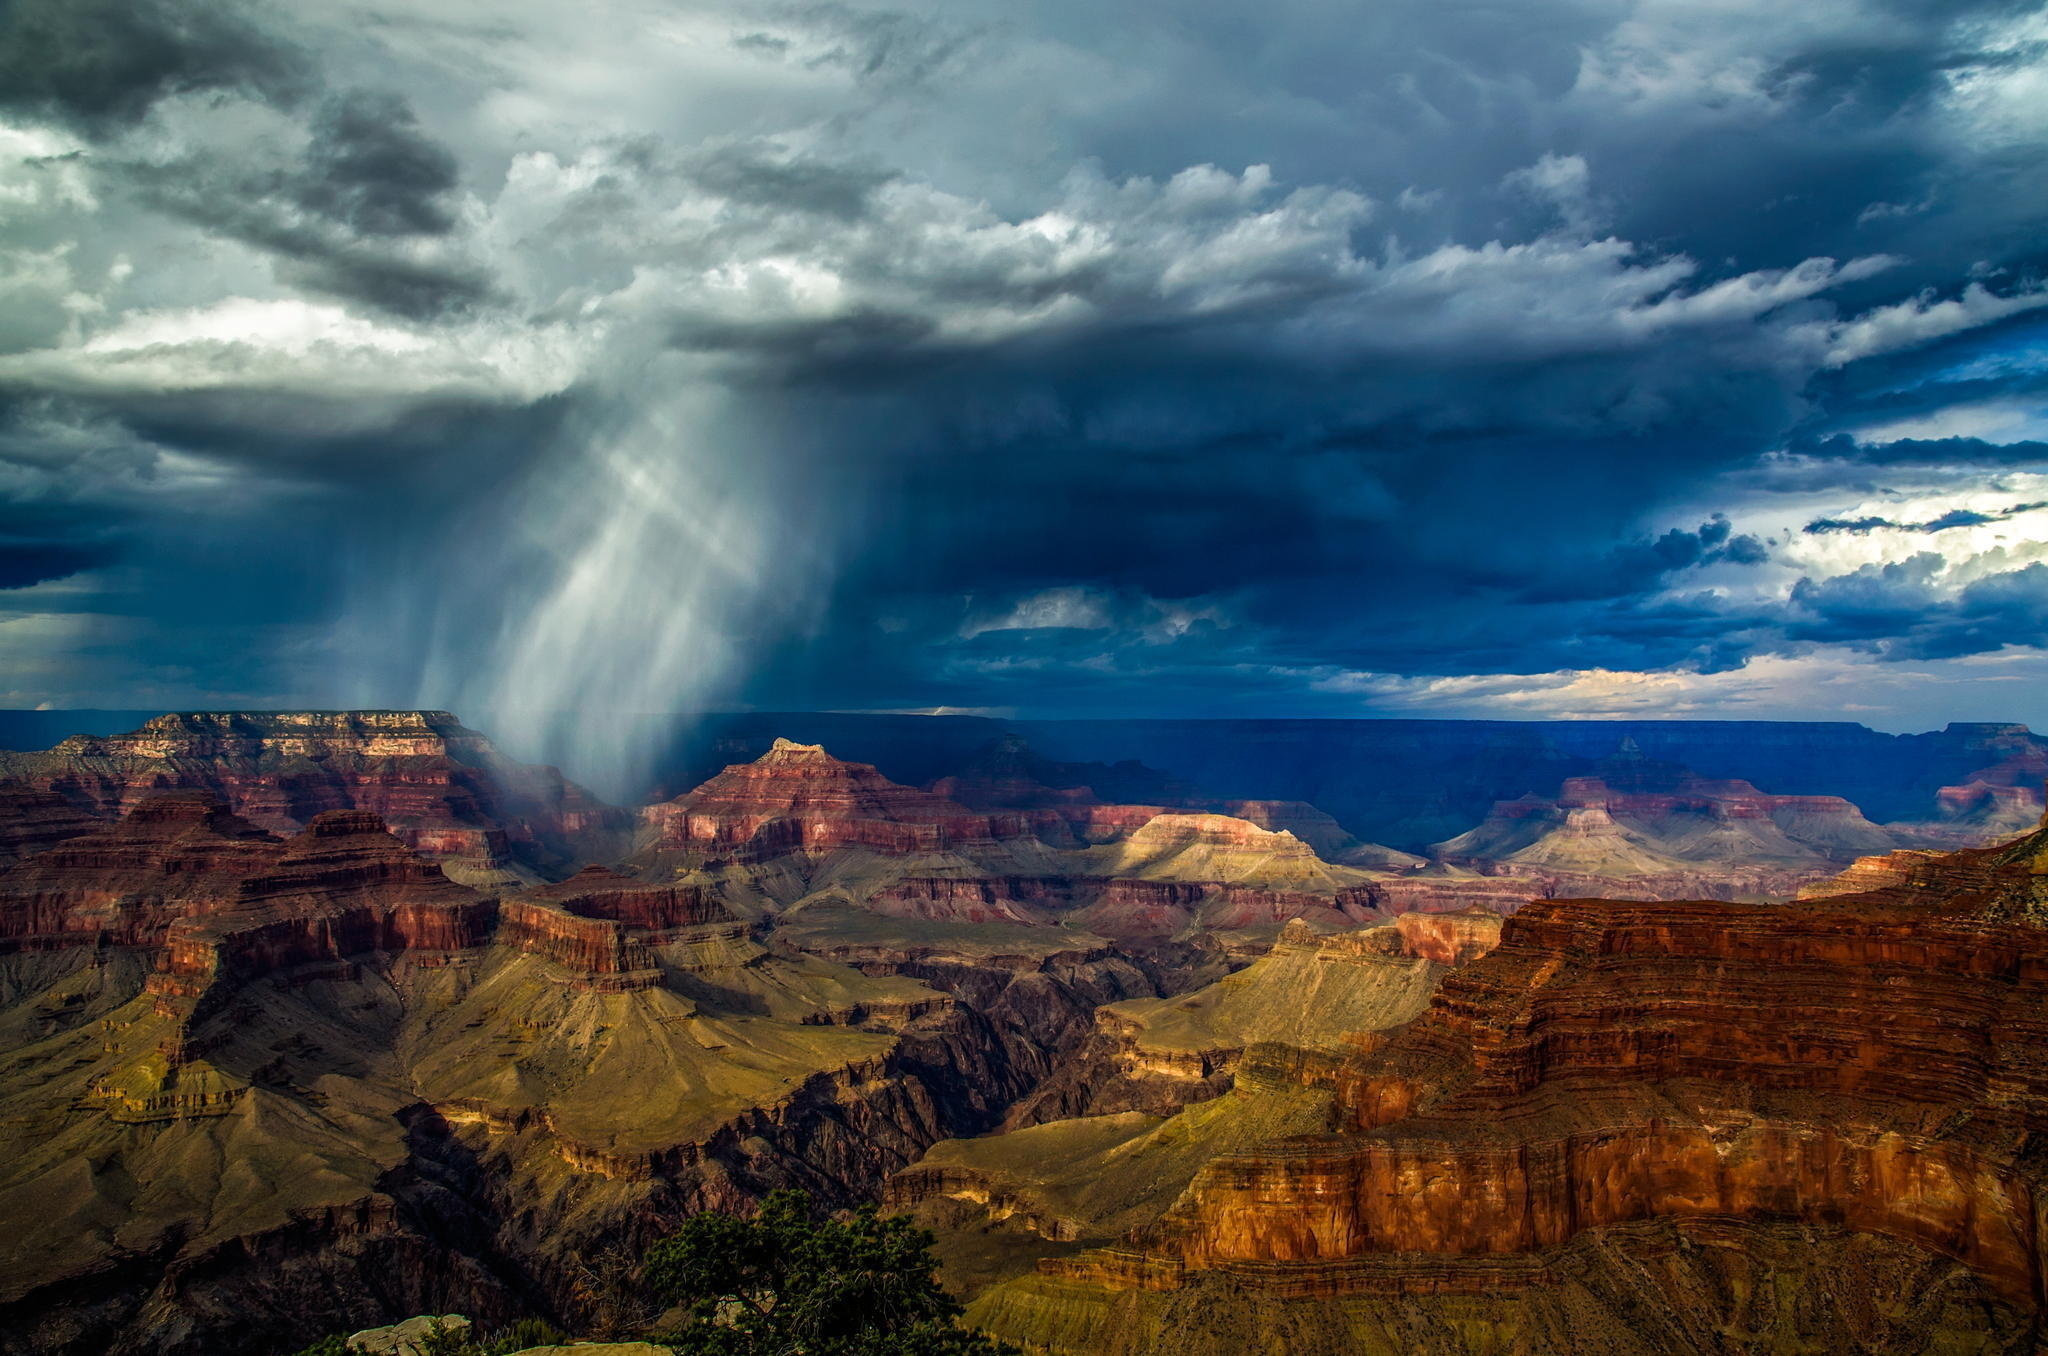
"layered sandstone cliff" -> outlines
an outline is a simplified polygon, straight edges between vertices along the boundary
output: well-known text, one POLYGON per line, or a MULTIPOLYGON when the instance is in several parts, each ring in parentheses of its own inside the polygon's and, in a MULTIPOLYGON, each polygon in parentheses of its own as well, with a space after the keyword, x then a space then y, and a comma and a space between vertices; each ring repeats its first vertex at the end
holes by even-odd
POLYGON ((642 810, 643 852, 688 853, 755 861, 791 853, 856 848, 902 855, 978 846, 1026 836, 1028 827, 1020 815, 977 813, 941 797, 890 782, 871 766, 834 759, 820 747, 778 739, 768 753, 751 763, 734 765, 683 797, 642 810))
POLYGON ((37 854, 64 841, 92 832, 104 822, 54 793, 21 783, 0 781, 0 864, 37 854))
POLYGON ((183 713, 161 716, 122 736, 74 736, 41 753, 0 753, 0 776, 55 795, 98 818, 116 817, 155 791, 180 787, 218 794, 237 814, 273 832, 292 833, 327 811, 350 809, 375 813, 417 849, 450 863, 475 884, 539 879, 532 873, 617 854, 625 843, 627 818, 549 768, 523 765, 500 754, 487 738, 440 711, 183 713))
POLYGON ((2004 849, 1912 858, 1874 890, 1785 905, 1567 900, 1534 902, 1506 923, 1498 950, 1446 978, 1427 1013, 1381 1048, 1355 1055, 1335 1077, 1334 1132, 1280 1140, 1209 1164, 1161 1224, 1121 1247, 1047 1264, 1044 1274, 995 1291, 978 1311, 999 1330, 1053 1350, 1204 1351, 1252 1312, 1303 1333, 1433 1333, 1432 1351, 1576 1351, 1590 1333, 1611 1350, 2026 1350, 2044 1298, 2038 1150, 2048 1113, 2048 831, 2004 849), (1843 1281, 1912 1276, 1945 1292, 1874 1312, 1843 1281), (1612 1270, 1617 1250, 1634 1248, 1676 1288, 1628 1286, 1612 1270), (1724 1276, 1772 1296, 1763 1308, 1687 1277, 1724 1276), (1787 1231, 1806 1239, 1812 1257, 1786 1259, 1787 1231), (1206 1317, 1167 1297, 1178 1293, 1213 1301, 1206 1317))

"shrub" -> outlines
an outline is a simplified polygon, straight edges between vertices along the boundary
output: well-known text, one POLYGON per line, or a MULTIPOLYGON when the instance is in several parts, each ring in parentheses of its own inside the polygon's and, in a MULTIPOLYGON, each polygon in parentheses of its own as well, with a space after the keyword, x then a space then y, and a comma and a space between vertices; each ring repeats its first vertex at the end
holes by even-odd
POLYGON ((901 1219, 884 1219, 869 1205, 843 1221, 813 1219, 810 1198, 801 1191, 777 1191, 751 1220, 711 1211, 692 1216, 675 1236, 649 1249, 642 1281, 659 1302, 687 1307, 692 1319, 683 1330, 666 1339, 681 1356, 763 1356, 799 1350, 809 1356, 994 1356, 1012 1350, 954 1324, 961 1308, 936 1282, 932 1234, 901 1219))

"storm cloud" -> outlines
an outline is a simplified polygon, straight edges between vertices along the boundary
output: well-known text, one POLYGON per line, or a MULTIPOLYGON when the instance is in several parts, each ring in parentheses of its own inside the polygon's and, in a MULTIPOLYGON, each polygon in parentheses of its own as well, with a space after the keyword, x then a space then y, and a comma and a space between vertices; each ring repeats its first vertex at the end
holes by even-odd
POLYGON ((1928 692, 2006 701, 2045 643, 2048 291, 2042 290, 2048 29, 2030 4, 1538 5, 1225 5, 550 5, 10 4, 0 8, 0 295, 0 586, 16 702, 454 704, 560 756, 614 764, 631 757, 619 712, 711 704, 1169 714, 1551 713, 1863 710, 1892 725, 1946 718, 1928 692))

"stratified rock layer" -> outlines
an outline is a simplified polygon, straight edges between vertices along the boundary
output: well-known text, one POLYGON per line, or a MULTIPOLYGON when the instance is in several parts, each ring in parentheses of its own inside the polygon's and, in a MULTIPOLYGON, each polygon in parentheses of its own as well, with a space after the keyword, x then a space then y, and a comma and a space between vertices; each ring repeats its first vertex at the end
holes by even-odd
POLYGON ((506 872, 523 879, 514 867, 546 869, 617 854, 624 847, 627 818, 549 768, 523 765, 496 752, 488 739, 441 711, 184 713, 161 716, 122 736, 76 735, 41 753, 0 753, 0 777, 56 794, 93 816, 116 817, 160 789, 210 790, 251 823, 275 832, 293 832, 327 811, 351 809, 377 814, 414 848, 450 862, 475 879, 506 872))
POLYGON ((1919 858, 1879 889, 1778 907, 1716 902, 1537 901, 1508 921, 1498 950, 1446 978, 1427 1013, 1384 1047, 1353 1058, 1336 1077, 1336 1133, 1278 1141, 1210 1164, 1162 1223, 1127 1246, 1045 1264, 1045 1276, 994 1292, 977 1311, 1004 1333, 1062 1351, 1189 1349, 1190 1333, 1223 1331, 1263 1304, 1319 1331, 1437 1332, 1431 1351, 1575 1350, 1550 1318, 1618 1239, 1650 1237, 1684 1273, 1707 1246, 1762 1285, 1809 1287, 1805 1302, 1783 1295, 1766 1331, 1728 1330, 1726 1298, 1679 1288, 1601 1312, 1615 1350, 1657 1350, 1676 1333, 1719 1331, 1706 1350, 1856 1349, 1929 1350, 2010 1350, 2043 1308, 2042 1151, 2048 1119, 2048 832, 2003 849, 1919 858), (1936 1278, 1963 1302, 1862 1318, 1835 1282, 1773 1252, 1787 1228, 1810 1230, 1821 1255, 1936 1278), (1530 1295, 1521 1329, 1460 1327, 1472 1296, 1514 1290, 1530 1295), (1091 1301, 1119 1292, 1221 1291, 1237 1294, 1206 1318, 1177 1303, 1091 1301))
POLYGON ((944 851, 1026 836, 1029 829, 1020 815, 976 813, 946 799, 890 782, 870 765, 835 760, 820 747, 777 740, 773 748, 755 762, 735 765, 681 798, 645 809, 641 816, 652 837, 646 847, 656 852, 694 852, 757 861, 792 852, 860 847, 894 855, 944 851))

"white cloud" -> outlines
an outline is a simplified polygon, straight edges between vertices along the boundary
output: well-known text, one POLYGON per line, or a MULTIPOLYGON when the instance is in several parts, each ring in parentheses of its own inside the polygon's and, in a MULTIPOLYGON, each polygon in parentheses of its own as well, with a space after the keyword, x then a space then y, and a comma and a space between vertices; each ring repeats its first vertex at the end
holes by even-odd
POLYGON ((2031 288, 1997 295, 1979 283, 1970 283, 1957 298, 1938 299, 1929 294, 1875 309, 1846 321, 1816 328, 1826 342, 1825 365, 1837 368, 1865 358, 1912 348, 2048 305, 2048 288, 2031 288))
POLYGON ((2048 653, 2021 650, 1920 663, 1879 663, 1865 654, 1841 648, 1816 647, 1800 655, 1761 655, 1739 669, 1707 673, 1685 671, 1565 670, 1548 673, 1437 677, 1329 671, 1310 682, 1314 691, 1358 697, 1361 714, 1510 719, 1720 719, 1853 720, 1891 731, 1925 730, 1956 720, 2009 720, 2025 686, 2048 681, 2048 653))
POLYGON ((564 388, 575 375, 587 337, 544 327, 415 327, 364 317, 336 303, 231 297, 205 307, 128 313, 74 344, 0 357, 0 381, 76 393, 156 395, 226 390, 292 392, 329 398, 456 396, 526 403, 564 388))

